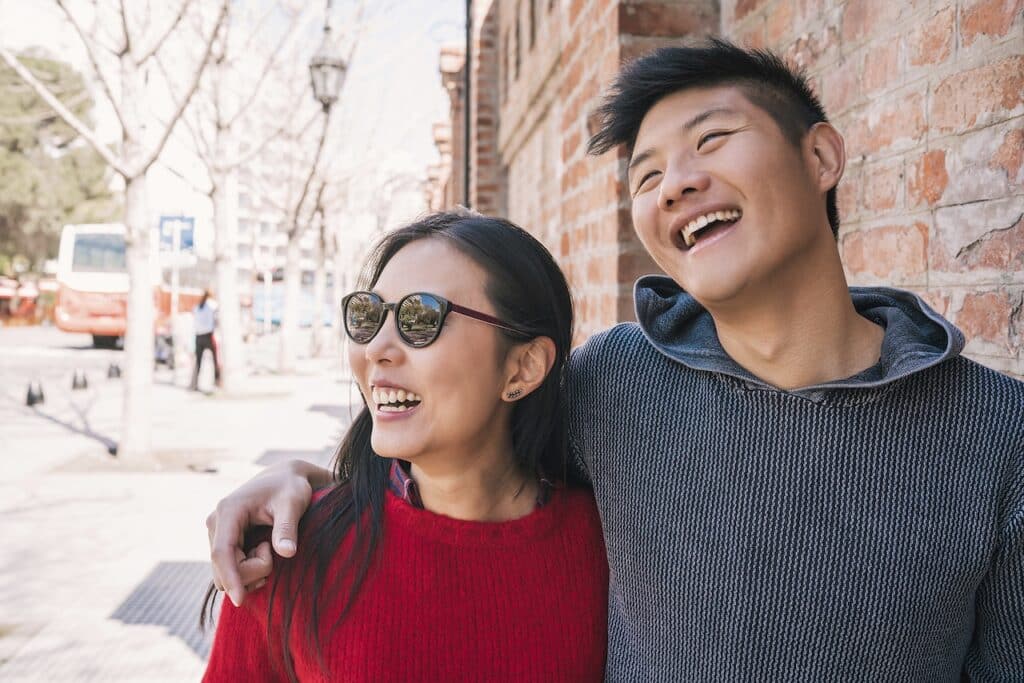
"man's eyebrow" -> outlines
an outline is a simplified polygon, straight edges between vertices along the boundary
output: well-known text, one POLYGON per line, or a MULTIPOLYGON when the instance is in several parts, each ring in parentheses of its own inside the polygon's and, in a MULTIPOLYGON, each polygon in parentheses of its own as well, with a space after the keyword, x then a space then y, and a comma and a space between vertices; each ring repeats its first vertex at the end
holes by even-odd
POLYGON ((683 129, 688 132, 702 123, 715 116, 729 114, 737 114, 736 110, 726 107, 717 107, 705 111, 693 117, 683 125, 683 129))
MULTIPOLYGON (((714 116, 737 114, 736 110, 726 107, 716 107, 700 113, 688 120, 682 127, 684 131, 689 132, 693 129, 714 116)), ((635 167, 652 156, 655 150, 653 148, 649 148, 634 156, 627 167, 627 174, 635 167)))

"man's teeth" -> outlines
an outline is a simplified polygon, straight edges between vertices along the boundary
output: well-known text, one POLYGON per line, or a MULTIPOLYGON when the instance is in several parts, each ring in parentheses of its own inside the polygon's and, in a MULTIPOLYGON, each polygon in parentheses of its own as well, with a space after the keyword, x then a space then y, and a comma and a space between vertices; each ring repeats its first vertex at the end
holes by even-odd
POLYGON ((422 401, 422 397, 416 393, 400 389, 378 389, 374 388, 371 392, 371 397, 374 404, 383 412, 402 412, 408 410, 413 406, 407 404, 418 403, 422 401))
POLYGON ((689 223, 681 230, 681 234, 687 247, 692 247, 696 242, 695 234, 702 229, 711 223, 717 221, 734 221, 740 218, 741 212, 737 210, 725 210, 723 211, 710 212, 695 219, 689 223))

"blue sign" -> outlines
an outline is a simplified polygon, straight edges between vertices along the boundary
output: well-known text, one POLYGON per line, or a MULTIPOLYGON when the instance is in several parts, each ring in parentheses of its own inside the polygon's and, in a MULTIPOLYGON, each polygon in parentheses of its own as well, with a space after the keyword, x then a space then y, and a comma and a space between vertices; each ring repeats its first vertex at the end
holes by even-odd
POLYGON ((194 236, 195 218, 187 216, 161 216, 159 222, 160 251, 173 251, 175 229, 179 231, 179 246, 181 252, 192 252, 194 248, 194 236))

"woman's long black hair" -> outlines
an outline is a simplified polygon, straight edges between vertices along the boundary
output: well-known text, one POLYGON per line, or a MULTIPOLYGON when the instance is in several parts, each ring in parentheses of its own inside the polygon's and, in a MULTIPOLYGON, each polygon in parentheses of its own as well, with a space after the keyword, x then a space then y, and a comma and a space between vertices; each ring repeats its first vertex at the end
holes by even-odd
MULTIPOLYGON (((512 439, 516 460, 525 472, 543 472, 550 478, 568 479, 564 394, 565 373, 572 342, 572 302, 566 279, 549 252, 536 238, 507 220, 459 211, 434 213, 386 235, 374 250, 363 273, 361 288, 372 289, 388 262, 406 245, 424 239, 442 239, 478 264, 487 274, 486 293, 498 317, 526 335, 498 330, 512 343, 543 336, 551 338, 557 351, 553 367, 541 385, 513 406, 512 439)), ((336 484, 307 511, 299 526, 299 547, 303 549, 302 561, 277 557, 268 610, 268 637, 272 650, 281 657, 291 681, 297 681, 289 641, 297 606, 306 608, 306 639, 323 667, 320 626, 321 606, 339 597, 340 581, 347 585, 342 611, 330 630, 334 630, 351 609, 381 541, 384 504, 391 461, 376 454, 371 447, 372 417, 364 404, 336 451, 333 461, 336 484), (351 544, 338 573, 327 586, 327 574, 339 547, 350 534, 351 544)), ((212 586, 204 603, 204 616, 213 609, 212 586)))

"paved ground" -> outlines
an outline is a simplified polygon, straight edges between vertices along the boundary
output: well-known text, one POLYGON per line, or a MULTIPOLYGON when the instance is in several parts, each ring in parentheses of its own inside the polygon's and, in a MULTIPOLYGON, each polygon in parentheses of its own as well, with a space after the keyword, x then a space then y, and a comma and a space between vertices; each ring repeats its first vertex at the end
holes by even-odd
POLYGON ((105 378, 108 365, 119 361, 119 351, 89 349, 89 338, 45 329, 0 329, 0 681, 195 681, 201 676, 209 641, 196 627, 200 602, 209 577, 204 518, 220 496, 270 462, 289 457, 326 460, 348 419, 354 391, 336 360, 301 360, 296 375, 281 377, 265 371, 272 364, 274 338, 263 339, 249 350, 254 373, 241 394, 231 397, 185 391, 187 374, 159 371, 155 393, 158 409, 153 430, 159 467, 120 463, 107 454, 106 445, 117 440, 120 405, 119 380, 105 378), (27 383, 32 376, 41 379, 47 401, 34 409, 24 406, 27 383), (90 380, 87 390, 71 391, 71 377, 80 368, 90 380))

